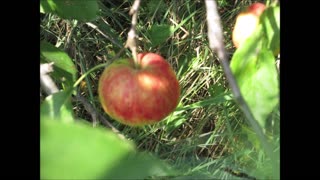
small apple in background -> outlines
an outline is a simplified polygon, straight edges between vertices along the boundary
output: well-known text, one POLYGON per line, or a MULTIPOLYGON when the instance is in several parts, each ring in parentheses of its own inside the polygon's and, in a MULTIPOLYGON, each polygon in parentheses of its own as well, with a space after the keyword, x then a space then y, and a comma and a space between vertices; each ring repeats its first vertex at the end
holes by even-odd
POLYGON ((160 121, 174 111, 179 101, 180 91, 180 87, 177 79, 175 73, 168 62, 164 58, 157 54, 153 53, 140 53, 138 56, 138 64, 135 64, 132 59, 127 59, 117 60, 106 68, 100 77, 98 91, 101 104, 106 113, 114 119, 124 124, 132 126, 138 126, 156 123, 160 121))
POLYGON ((235 25, 232 34, 232 39, 233 43, 236 48, 239 48, 242 43, 252 34, 259 23, 259 19, 261 15, 266 8, 265 4, 259 3, 254 3, 247 8, 237 16, 235 25))

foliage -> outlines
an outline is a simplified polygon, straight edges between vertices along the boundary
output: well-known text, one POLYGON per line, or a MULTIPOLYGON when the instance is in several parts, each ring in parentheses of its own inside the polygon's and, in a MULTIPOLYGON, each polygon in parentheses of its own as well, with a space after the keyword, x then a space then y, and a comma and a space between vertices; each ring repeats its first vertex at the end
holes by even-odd
MULTIPOLYGON (((113 57, 118 53, 125 43, 131 20, 128 10, 132 5, 133 0, 117 1, 106 0, 102 1, 56 0, 40 0, 41 19, 40 23, 40 63, 54 62, 54 71, 50 74, 61 91, 42 98, 40 106, 41 179, 100 179, 113 178, 190 179, 250 179, 254 177, 260 179, 279 179, 279 123, 280 119, 279 104, 279 73, 275 65, 276 55, 280 49, 279 18, 280 6, 276 3, 268 3, 268 8, 261 18, 261 22, 254 35, 240 48, 235 50, 230 39, 233 25, 237 14, 252 2, 248 0, 234 1, 225 0, 217 1, 224 31, 226 48, 232 57, 230 66, 240 87, 241 91, 251 110, 261 127, 273 152, 272 158, 267 155, 256 133, 246 121, 238 106, 234 102, 219 62, 208 46, 205 19, 206 15, 204 2, 189 0, 185 1, 153 0, 140 4, 137 27, 139 52, 146 51, 157 52, 166 58, 177 74, 181 88, 180 103, 175 111, 159 123, 142 127, 131 127, 120 124, 104 114, 97 96, 98 80, 105 64, 110 64, 113 57), (91 113, 87 107, 74 97, 81 96, 92 105, 93 109, 111 123, 126 139, 120 138, 116 133, 105 127, 101 120, 95 128, 91 113), (100 31, 89 26, 88 22, 95 24, 100 31)), ((132 56, 126 49, 119 58, 126 58, 132 56)))

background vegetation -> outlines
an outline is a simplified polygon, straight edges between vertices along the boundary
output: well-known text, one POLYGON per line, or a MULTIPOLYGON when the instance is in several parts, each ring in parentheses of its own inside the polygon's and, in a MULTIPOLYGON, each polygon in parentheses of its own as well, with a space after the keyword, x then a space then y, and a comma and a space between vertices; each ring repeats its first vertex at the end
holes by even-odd
MULTIPOLYGON (((84 9, 70 10, 67 5, 65 10, 58 9, 54 12, 48 13, 51 1, 41 1, 42 11, 40 18, 41 63, 55 62, 54 70, 51 74, 60 91, 49 96, 41 89, 41 178, 64 177, 100 178, 105 177, 126 177, 175 179, 198 178, 237 179, 272 179, 279 178, 279 124, 280 118, 279 105, 274 106, 265 120, 266 124, 263 128, 277 161, 271 161, 255 132, 247 122, 243 114, 233 99, 222 68, 214 52, 211 51, 208 45, 205 4, 203 0, 172 1, 168 0, 150 0, 142 1, 139 9, 137 29, 138 36, 138 52, 155 52, 161 54, 173 67, 177 75, 181 88, 181 98, 177 109, 164 120, 157 124, 141 127, 129 127, 114 121, 105 114, 100 104, 97 92, 98 80, 104 68, 98 68, 89 72, 93 68, 103 63, 109 64, 117 54, 124 47, 131 24, 131 17, 128 13, 133 2, 132 0, 117 1, 107 0, 95 1, 97 6, 90 4, 91 9, 98 12, 99 17, 89 12, 85 15, 76 15, 84 9), (62 125, 46 119, 61 119, 66 123, 75 121, 77 125, 62 125), (101 141, 107 133, 106 143, 95 143, 89 137, 94 137, 97 142, 101 141), (88 74, 75 86, 75 82, 85 73, 88 74), (128 158, 123 158, 122 154, 129 154, 128 158), (69 172, 61 172, 65 168, 69 168, 69 172), (104 163, 104 158, 110 163, 104 163), (111 168, 115 164, 119 165, 111 168)), ((246 0, 216 0, 221 17, 226 48, 231 58, 235 52, 231 39, 231 35, 236 16, 241 10, 256 1, 246 0)), ((120 56, 124 58, 131 57, 130 51, 126 48, 120 56)), ((64 3, 73 3, 73 1, 60 1, 64 3)), ((79 7, 88 7, 80 4, 79 7)))

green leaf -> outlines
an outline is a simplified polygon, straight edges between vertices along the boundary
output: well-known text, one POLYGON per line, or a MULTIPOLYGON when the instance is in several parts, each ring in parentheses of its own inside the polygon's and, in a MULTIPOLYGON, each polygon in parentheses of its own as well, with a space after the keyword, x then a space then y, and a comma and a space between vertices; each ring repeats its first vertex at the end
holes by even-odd
POLYGON ((54 13, 61 17, 61 18, 68 19, 76 19, 82 21, 91 21, 96 19, 98 14, 99 8, 97 2, 97 0, 40 0, 40 12, 50 13, 54 13))
POLYGON ((261 126, 264 130, 266 125, 266 120, 268 116, 279 102, 279 82, 278 75, 275 64, 275 59, 273 53, 266 47, 262 45, 266 43, 266 37, 264 37, 261 28, 258 28, 252 36, 246 40, 245 44, 240 47, 235 53, 232 58, 230 66, 233 73, 239 86, 241 92, 243 96, 251 110, 255 118, 261 126))
POLYGON ((41 120, 40 157, 41 169, 40 173, 41 179, 98 179, 104 176, 120 163, 130 152, 134 151, 133 145, 129 142, 119 139, 116 135, 109 131, 98 129, 93 129, 89 126, 82 124, 67 124, 52 120, 41 120))
POLYGON ((47 117, 53 119, 59 119, 64 122, 72 122, 74 121, 73 116, 73 107, 71 101, 71 96, 72 90, 67 90, 69 91, 61 91, 50 95, 46 97, 46 98, 42 103, 40 107, 40 117, 47 117))
POLYGON ((174 27, 169 25, 163 24, 159 25, 153 25, 149 31, 150 37, 152 44, 153 47, 159 45, 167 40, 173 33, 174 27))
POLYGON ((85 124, 79 123, 74 123, 68 124, 53 120, 42 119, 41 124, 40 147, 41 179, 123 179, 127 178, 134 179, 142 179, 151 176, 167 176, 173 174, 170 166, 156 158, 148 154, 136 152, 135 147, 132 142, 119 138, 115 133, 103 128, 93 128, 85 124))
POLYGON ((77 70, 74 64, 70 58, 67 54, 46 41, 42 41, 40 44, 40 57, 43 62, 54 62, 54 72, 51 74, 56 81, 62 83, 65 87, 65 89, 70 88, 72 87, 77 77, 76 74, 77 74, 77 70))
POLYGON ((261 16, 260 21, 262 25, 264 33, 265 33, 268 40, 268 48, 273 51, 276 56, 279 53, 280 49, 280 7, 278 6, 275 7, 271 7, 267 8, 261 16))

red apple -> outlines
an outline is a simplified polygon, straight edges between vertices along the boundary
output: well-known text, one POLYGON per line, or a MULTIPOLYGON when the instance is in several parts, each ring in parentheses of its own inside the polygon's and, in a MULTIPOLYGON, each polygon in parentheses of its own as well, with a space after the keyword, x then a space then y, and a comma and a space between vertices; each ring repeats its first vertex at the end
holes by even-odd
POLYGON ((260 17, 263 12, 266 8, 265 4, 259 3, 254 3, 247 8, 237 16, 235 25, 232 34, 232 40, 235 47, 238 48, 254 31, 257 26, 258 26, 260 17))
POLYGON ((127 59, 117 60, 105 69, 100 78, 98 91, 101 104, 106 113, 114 119, 126 125, 137 126, 151 124, 161 121, 173 111, 174 111, 179 101, 180 89, 175 73, 168 62, 164 58, 157 54, 153 53, 139 53, 137 65, 132 59, 127 59))

